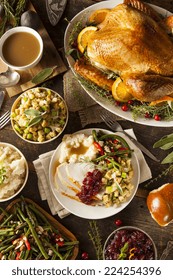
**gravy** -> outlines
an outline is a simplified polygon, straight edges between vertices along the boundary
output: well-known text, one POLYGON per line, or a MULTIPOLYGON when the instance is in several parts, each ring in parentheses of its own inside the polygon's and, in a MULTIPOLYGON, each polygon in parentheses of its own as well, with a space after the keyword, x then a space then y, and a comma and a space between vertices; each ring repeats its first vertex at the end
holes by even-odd
POLYGON ((18 66, 18 67, 27 65, 31 63, 38 57, 40 50, 40 45, 38 39, 32 34, 25 32, 17 32, 8 37, 5 41, 2 48, 3 55, 6 61, 10 64, 14 66, 18 66))

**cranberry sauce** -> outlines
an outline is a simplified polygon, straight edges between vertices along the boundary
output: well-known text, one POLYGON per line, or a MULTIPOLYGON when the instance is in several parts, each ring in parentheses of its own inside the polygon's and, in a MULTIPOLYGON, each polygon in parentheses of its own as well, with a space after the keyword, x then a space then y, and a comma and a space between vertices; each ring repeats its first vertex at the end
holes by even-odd
POLYGON ((121 229, 119 230, 118 230, 113 234, 112 235, 108 241, 104 251, 105 259, 108 260, 122 260, 120 259, 129 260, 151 260, 155 259, 155 253, 153 244, 150 238, 143 232, 139 230, 135 229, 121 229))
POLYGON ((99 192, 102 186, 102 173, 97 169, 96 169, 91 172, 87 172, 86 176, 83 181, 83 183, 81 187, 81 190, 77 195, 83 203, 87 204, 91 204, 94 196, 99 192))

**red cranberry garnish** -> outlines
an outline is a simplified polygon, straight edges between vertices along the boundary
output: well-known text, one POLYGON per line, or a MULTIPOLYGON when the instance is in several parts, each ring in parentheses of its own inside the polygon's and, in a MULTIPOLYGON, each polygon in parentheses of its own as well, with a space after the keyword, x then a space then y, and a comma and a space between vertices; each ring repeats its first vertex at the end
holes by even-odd
POLYGON ((115 101, 115 105, 118 106, 122 105, 121 104, 121 102, 119 101, 115 101))
POLYGON ((126 102, 130 105, 133 105, 134 101, 132 100, 128 100, 128 102, 126 102))
POLYGON ((129 108, 127 104, 125 104, 120 108, 124 111, 128 111, 129 108))
POLYGON ((87 260, 89 257, 88 253, 87 252, 83 252, 81 256, 83 260, 87 260))
POLYGON ((117 226, 121 226, 122 224, 122 220, 119 219, 115 220, 116 227, 117 226))
POLYGON ((145 118, 150 118, 151 117, 149 113, 147 111, 145 114, 145 118))
POLYGON ((157 113, 154 117, 154 118, 156 121, 160 121, 161 119, 161 118, 157 113))

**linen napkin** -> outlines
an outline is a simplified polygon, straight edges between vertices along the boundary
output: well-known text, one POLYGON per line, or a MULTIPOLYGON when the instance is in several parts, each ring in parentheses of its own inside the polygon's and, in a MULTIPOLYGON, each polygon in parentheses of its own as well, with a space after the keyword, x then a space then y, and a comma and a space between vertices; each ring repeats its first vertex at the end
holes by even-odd
POLYGON ((43 200, 47 200, 48 205, 53 216, 54 215, 59 214, 57 215, 61 218, 63 218, 70 214, 56 199, 52 191, 49 180, 49 167, 50 161, 54 151, 50 151, 39 156, 39 158, 34 161, 33 162, 37 174, 38 180, 38 187, 41 199, 43 200))
MULTIPOLYGON (((50 161, 54 151, 50 151, 39 156, 39 158, 34 161, 33 162, 38 178, 38 186, 40 194, 42 200, 47 200, 52 215, 54 215, 58 214, 58 215, 61 219, 65 217, 71 213, 65 209, 56 199, 52 191, 49 180, 49 167, 50 161)), ((152 177, 151 172, 141 151, 132 143, 131 146, 135 151, 138 159, 140 171, 140 183, 144 182, 152 177)), ((125 131, 133 137, 135 137, 134 133, 132 129, 129 129, 125 131)))

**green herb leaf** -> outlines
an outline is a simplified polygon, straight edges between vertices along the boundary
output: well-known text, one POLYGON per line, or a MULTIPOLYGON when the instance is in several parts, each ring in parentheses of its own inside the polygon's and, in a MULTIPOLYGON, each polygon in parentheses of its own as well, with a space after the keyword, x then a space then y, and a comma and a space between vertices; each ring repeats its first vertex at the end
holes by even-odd
POLYGON ((161 147, 167 144, 168 143, 169 143, 173 142, 173 133, 162 137, 161 139, 156 142, 155 143, 153 146, 155 148, 161 147))
POLYGON ((167 155, 161 163, 162 164, 164 164, 173 163, 173 152, 171 152, 171 153, 167 155))
POLYGON ((159 147, 163 150, 167 150, 173 148, 173 142, 169 142, 171 143, 168 143, 164 145, 161 147, 159 147))
POLYGON ((42 116, 36 116, 36 117, 32 119, 28 125, 28 127, 30 127, 38 123, 42 120, 42 116))
POLYGON ((103 249, 102 240, 101 238, 99 229, 97 225, 97 222, 93 220, 89 222, 90 230, 88 232, 89 237, 93 244, 96 254, 98 260, 101 260, 103 257, 103 249))
POLYGON ((7 176, 5 175, 6 171, 4 167, 0 168, 0 186, 2 184, 7 176))
POLYGON ((125 259, 127 256, 128 249, 129 245, 127 241, 122 248, 120 250, 121 254, 120 252, 118 259, 121 260, 125 259))
POLYGON ((38 84, 46 80, 53 72, 55 67, 51 67, 53 68, 46 68, 41 71, 33 77, 31 81, 32 81, 32 83, 38 84))
POLYGON ((25 110, 24 113, 25 115, 30 116, 36 117, 41 115, 41 112, 37 110, 33 109, 27 109, 29 110, 25 110))

